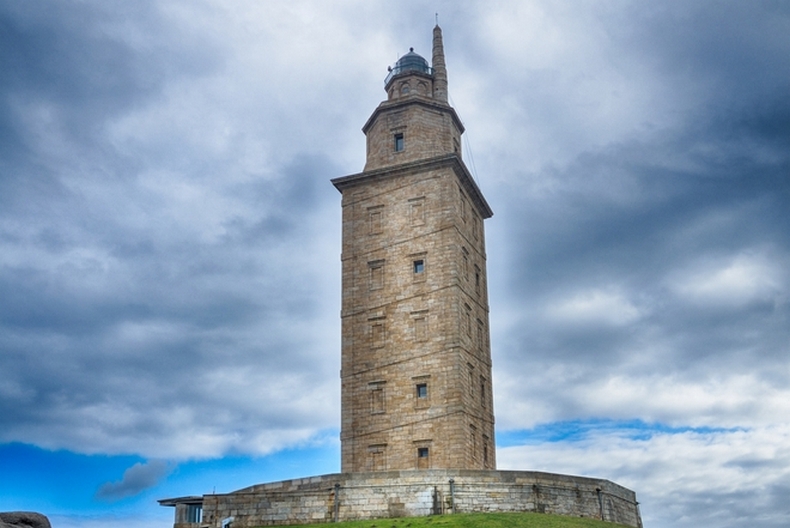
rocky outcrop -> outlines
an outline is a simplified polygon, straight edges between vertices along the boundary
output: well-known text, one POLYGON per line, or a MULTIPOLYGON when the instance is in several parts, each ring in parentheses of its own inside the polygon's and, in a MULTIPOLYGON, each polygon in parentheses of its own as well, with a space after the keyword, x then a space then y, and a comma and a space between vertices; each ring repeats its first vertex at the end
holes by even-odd
POLYGON ((52 528, 48 518, 41 514, 33 512, 0 512, 0 528, 52 528))

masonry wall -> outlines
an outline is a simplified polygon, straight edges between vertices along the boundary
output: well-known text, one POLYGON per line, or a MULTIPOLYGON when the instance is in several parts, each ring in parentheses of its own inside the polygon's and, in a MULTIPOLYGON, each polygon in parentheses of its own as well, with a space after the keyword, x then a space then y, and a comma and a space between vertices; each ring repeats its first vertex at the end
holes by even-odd
POLYGON ((338 521, 473 512, 533 512, 599 519, 641 528, 641 520, 634 492, 607 480, 528 471, 430 470, 327 475, 254 486, 229 494, 204 496, 204 518, 202 526, 220 528, 223 520, 233 517, 232 528, 333 522, 336 512, 338 521))
POLYGON ((365 172, 413 161, 428 159, 453 153, 461 157, 461 126, 453 110, 447 104, 438 104, 428 99, 417 96, 394 102, 384 102, 377 108, 365 129, 367 141, 367 154, 365 172), (403 151, 394 151, 394 138, 396 134, 402 135, 404 144, 403 151))
POLYGON ((343 472, 448 468, 495 469, 494 428, 483 215, 463 187, 465 177, 459 160, 452 155, 415 169, 398 167, 385 173, 365 173, 343 187, 343 210, 342 398, 341 439, 343 472), (417 260, 423 267, 418 274, 413 270, 417 260), (425 395, 418 394, 417 386, 425 387, 425 395))

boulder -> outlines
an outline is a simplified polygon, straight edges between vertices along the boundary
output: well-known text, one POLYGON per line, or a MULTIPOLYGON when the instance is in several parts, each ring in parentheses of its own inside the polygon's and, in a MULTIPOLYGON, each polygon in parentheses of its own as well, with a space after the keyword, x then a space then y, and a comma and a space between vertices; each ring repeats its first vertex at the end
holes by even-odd
POLYGON ((0 512, 0 528, 52 528, 48 518, 41 514, 33 512, 21 512, 0 512))

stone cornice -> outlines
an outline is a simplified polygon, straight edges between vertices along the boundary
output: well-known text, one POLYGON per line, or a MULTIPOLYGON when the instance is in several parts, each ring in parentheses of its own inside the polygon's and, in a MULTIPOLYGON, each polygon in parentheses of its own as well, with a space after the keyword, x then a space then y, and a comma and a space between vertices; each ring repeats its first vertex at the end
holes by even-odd
POLYGON ((449 167, 453 169, 462 185, 481 214, 482 218, 486 219, 493 216, 493 212, 474 179, 462 160, 455 153, 444 156, 422 160, 350 175, 337 178, 331 180, 332 184, 341 192, 360 183, 375 180, 387 179, 435 169, 449 167))
POLYGON ((430 98, 417 95, 411 95, 392 101, 384 101, 376 108, 370 117, 362 128, 363 133, 367 134, 370 128, 381 113, 398 109, 400 107, 415 105, 423 106, 433 110, 450 114, 461 135, 465 130, 464 126, 456 112, 453 108, 445 103, 439 102, 430 98))

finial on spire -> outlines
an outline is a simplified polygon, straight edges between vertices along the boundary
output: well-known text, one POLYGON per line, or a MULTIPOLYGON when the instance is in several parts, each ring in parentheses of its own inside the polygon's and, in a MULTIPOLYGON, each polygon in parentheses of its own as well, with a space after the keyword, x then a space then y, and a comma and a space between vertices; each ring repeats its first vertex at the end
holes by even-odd
POLYGON ((435 24, 436 26, 440 25, 438 23, 438 12, 436 12, 435 15, 435 24))

